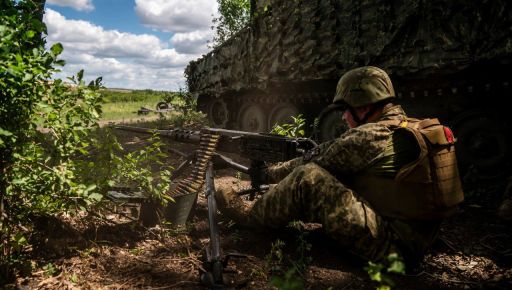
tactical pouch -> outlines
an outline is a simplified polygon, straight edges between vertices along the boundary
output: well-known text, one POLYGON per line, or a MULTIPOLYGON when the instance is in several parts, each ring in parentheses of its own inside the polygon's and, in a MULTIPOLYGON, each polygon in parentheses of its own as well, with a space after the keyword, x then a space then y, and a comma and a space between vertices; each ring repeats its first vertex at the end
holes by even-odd
POLYGON ((406 165, 399 171, 394 179, 386 178, 368 174, 363 174, 355 180, 354 189, 370 202, 375 209, 384 216, 399 218, 425 220, 440 220, 452 214, 459 203, 463 201, 463 192, 458 172, 454 146, 455 140, 449 128, 441 125, 437 119, 409 119, 405 121, 389 120, 378 122, 393 130, 404 130, 414 136, 420 149, 418 159, 406 165), (375 188, 379 189, 376 195, 375 188))
POLYGON ((463 193, 458 171, 455 150, 455 140, 450 129, 440 124, 437 119, 427 119, 419 121, 410 118, 407 125, 404 129, 412 133, 418 142, 421 151, 420 156, 416 161, 402 168, 396 177, 396 181, 405 183, 416 182, 423 183, 424 189, 419 194, 428 195, 423 199, 426 201, 424 218, 442 218, 452 213, 456 206, 463 201, 463 193), (427 213, 432 212, 431 216, 427 213))

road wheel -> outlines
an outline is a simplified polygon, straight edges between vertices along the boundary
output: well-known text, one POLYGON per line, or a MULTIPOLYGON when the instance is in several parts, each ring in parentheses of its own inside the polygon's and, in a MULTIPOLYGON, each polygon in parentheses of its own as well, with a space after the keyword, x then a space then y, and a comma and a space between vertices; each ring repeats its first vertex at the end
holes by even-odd
POLYGON ((268 128, 271 129, 277 124, 281 125, 287 123, 292 123, 293 121, 292 116, 296 116, 299 114, 299 110, 292 104, 287 103, 289 104, 280 104, 273 108, 269 116, 268 123, 268 128))
POLYGON ((268 125, 267 115, 261 105, 253 103, 251 103, 243 106, 238 115, 237 121, 239 126, 240 130, 244 131, 255 132, 268 132, 268 128, 267 123, 268 125))
POLYGON ((209 104, 208 113, 209 120, 212 126, 216 128, 225 128, 229 118, 229 113, 226 102, 222 99, 215 99, 209 104))
POLYGON ((491 178, 500 177, 507 173, 507 169, 509 169, 510 162, 509 158, 511 153, 505 132, 507 131, 502 124, 488 113, 481 111, 471 111, 462 114, 455 118, 452 122, 453 131, 457 140, 456 145, 457 158, 460 166, 460 170, 464 173, 471 168, 477 171, 480 178, 491 178))
POLYGON ((317 124, 315 135, 318 142, 323 142, 331 140, 337 138, 342 134, 348 129, 346 122, 342 120, 343 110, 342 108, 327 108, 321 112, 318 118, 318 126, 317 124))

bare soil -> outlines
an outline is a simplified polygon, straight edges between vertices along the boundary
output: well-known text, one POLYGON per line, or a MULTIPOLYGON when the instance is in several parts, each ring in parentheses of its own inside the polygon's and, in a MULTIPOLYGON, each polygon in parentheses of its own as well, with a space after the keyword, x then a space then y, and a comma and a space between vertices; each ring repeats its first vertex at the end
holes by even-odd
MULTIPOLYGON (((59 218, 41 221, 34 236, 36 243, 30 254, 35 271, 20 272, 15 283, 5 287, 13 289, 208 289, 199 283, 199 270, 203 267, 201 257, 209 239, 205 198, 200 194, 195 213, 185 228, 172 229, 164 225, 148 228, 128 218, 137 215, 137 206, 121 205, 114 206, 102 216, 63 216, 59 218)), ((502 183, 484 185, 467 192, 468 197, 456 215, 444 223, 439 239, 414 275, 392 276, 396 284, 395 289, 512 289, 512 225, 502 222, 495 213, 505 187, 502 183)), ((234 258, 229 261, 224 278, 228 289, 277 289, 268 283, 272 276, 284 272, 293 260, 297 259, 297 232, 290 230, 276 232, 263 230, 257 231, 242 228, 220 217, 221 246, 224 253, 234 252, 245 254, 246 258, 234 258), (284 241, 284 262, 280 272, 273 271, 269 258, 272 244, 278 239, 284 241)), ((303 280, 304 289, 375 289, 377 284, 371 281, 363 268, 366 264, 352 258, 327 237, 317 225, 306 231, 306 240, 312 247, 306 255, 312 258, 310 265, 300 276, 303 280)), ((241 181, 233 170, 221 170, 216 174, 216 185, 229 184, 236 187, 248 183, 245 176, 241 181)), ((143 138, 122 134, 120 138, 127 148, 136 148, 144 145, 143 138)), ((174 153, 167 162, 176 167, 183 159, 174 153)), ((171 148, 190 152, 190 146, 170 143, 171 148)))

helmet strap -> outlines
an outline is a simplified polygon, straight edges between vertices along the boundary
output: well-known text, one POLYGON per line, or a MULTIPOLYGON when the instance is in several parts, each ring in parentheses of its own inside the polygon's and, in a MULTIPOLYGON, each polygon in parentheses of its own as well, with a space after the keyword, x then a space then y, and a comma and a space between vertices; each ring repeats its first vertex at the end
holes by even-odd
POLYGON ((352 115, 353 119, 357 124, 358 126, 366 123, 369 117, 371 117, 374 113, 387 104, 390 103, 387 99, 383 102, 379 102, 372 105, 370 109, 363 117, 364 118, 359 118, 359 117, 354 108, 349 106, 348 108, 350 112, 352 115))
MULTIPOLYGON (((358 126, 362 124, 363 120, 360 119, 357 113, 353 107, 349 106, 348 105, 348 110, 349 110, 352 116, 352 118, 356 123, 358 126)), ((367 118, 365 114, 364 119, 366 119, 367 118)))

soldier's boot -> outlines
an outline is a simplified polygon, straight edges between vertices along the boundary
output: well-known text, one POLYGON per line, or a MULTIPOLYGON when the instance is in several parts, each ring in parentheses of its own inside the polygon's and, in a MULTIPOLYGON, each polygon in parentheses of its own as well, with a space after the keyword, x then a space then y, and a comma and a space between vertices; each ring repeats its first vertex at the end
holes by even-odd
POLYGON ((249 225, 249 217, 250 207, 244 202, 240 196, 238 196, 234 189, 228 186, 222 186, 216 190, 215 194, 215 198, 217 203, 218 210, 225 216, 231 219, 237 223, 245 226, 249 225))

